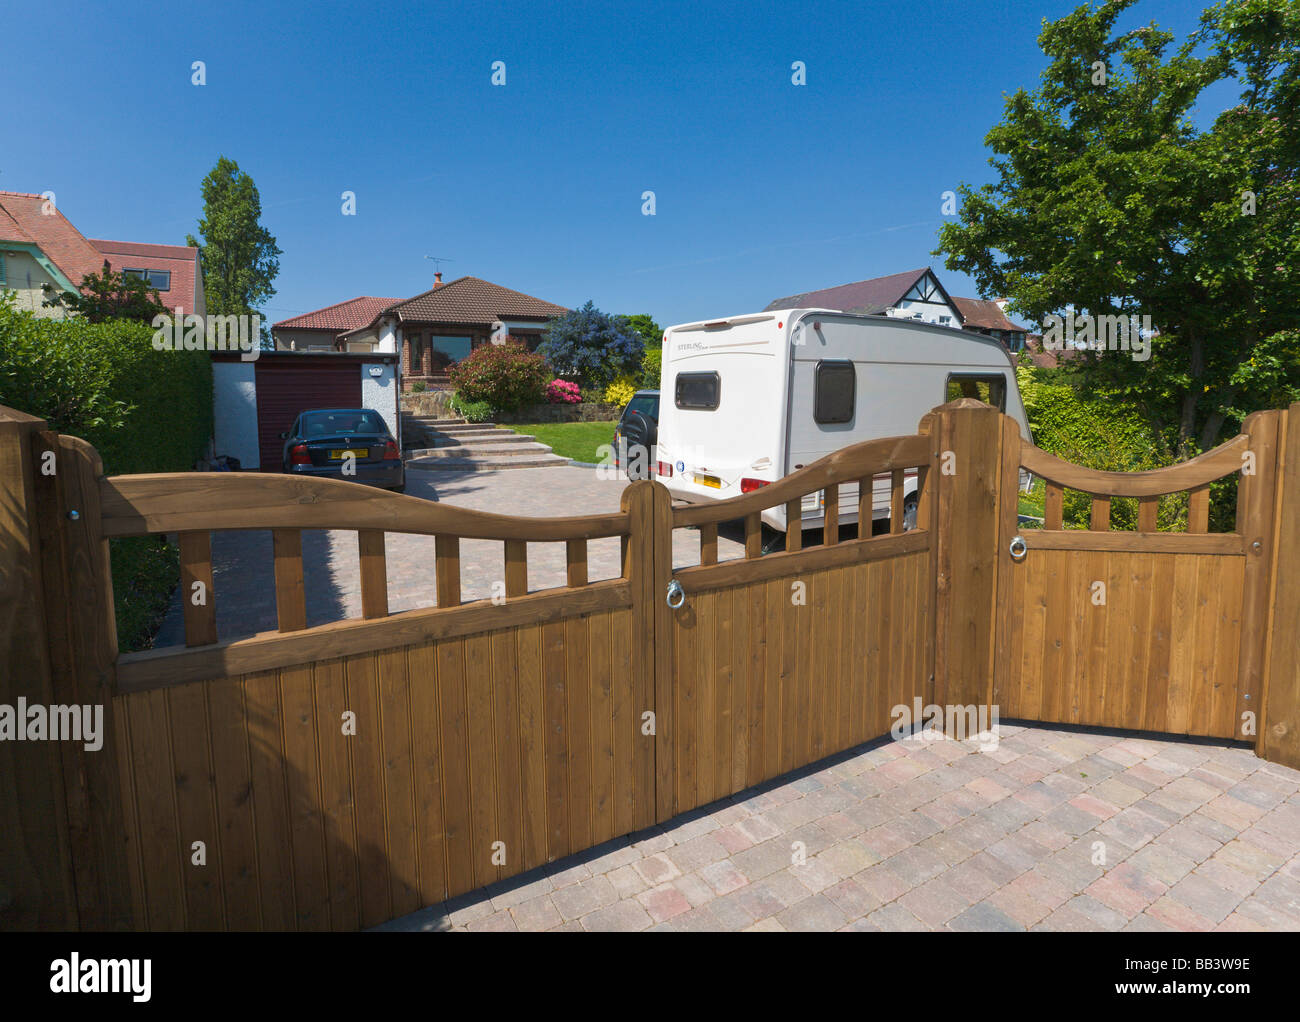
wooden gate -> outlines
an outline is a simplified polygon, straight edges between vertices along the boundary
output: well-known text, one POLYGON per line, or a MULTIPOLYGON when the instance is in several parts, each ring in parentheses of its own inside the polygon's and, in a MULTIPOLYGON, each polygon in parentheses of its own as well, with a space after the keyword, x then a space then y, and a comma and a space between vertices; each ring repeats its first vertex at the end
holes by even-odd
POLYGON ((1089 470, 1058 459, 1021 440, 1011 420, 1001 419, 1002 471, 997 552, 997 642, 991 697, 1004 718, 1105 726, 1254 741, 1259 729, 1275 540, 1279 430, 1285 411, 1255 413, 1245 421, 1242 433, 1214 450, 1177 466, 1147 472, 1111 473, 1089 470), (1045 515, 1041 529, 1017 524, 1018 481, 1022 469, 1045 481, 1045 515), (1210 532, 1210 484, 1226 478, 1236 482, 1236 531, 1210 532), (1163 495, 1188 494, 1183 531, 1157 531, 1158 501, 1163 495), (1063 509, 1068 490, 1083 494, 1089 504, 1089 528, 1065 528, 1063 509), (1112 529, 1112 501, 1118 498, 1136 502, 1136 529, 1112 529))
POLYGON ((1300 768, 1300 515, 1288 512, 1300 499, 1300 407, 1250 416, 1240 436, 1186 465, 1128 476, 1094 472, 1052 458, 1021 439, 1014 421, 969 398, 925 415, 915 436, 860 443, 749 495, 708 506, 674 506, 660 483, 628 485, 617 513, 537 520, 469 511, 345 483, 274 475, 215 473, 104 477, 94 449, 14 410, 0 408, 0 712, 19 704, 104 707, 104 744, 0 740, 0 926, 7 928, 355 928, 381 922, 649 826, 889 732, 900 706, 996 706, 1001 717, 1255 740, 1257 754, 1300 768), (116 536, 177 535, 186 645, 118 655, 107 544, 116 536), (277 628, 245 639, 218 636, 211 531, 253 529, 272 533, 277 628), (302 529, 350 530, 356 534, 362 617, 307 627, 302 529), (389 613, 385 532, 431 536, 437 606, 389 613), (492 599, 462 601, 461 541, 500 543, 501 589, 492 599), (787 532, 784 551, 764 553, 760 512, 779 504, 796 521, 807 499, 826 509, 823 533, 787 532), (564 544, 565 586, 529 591, 529 544, 564 544), (1022 526, 1016 504, 1022 469, 1048 480, 1045 528, 1022 526), (1239 474, 1235 532, 1209 531, 1209 484, 1239 474), (1189 491, 1186 531, 1157 531, 1156 498, 1189 491), (591 581, 588 543, 620 543, 619 576, 591 581), (879 476, 892 494, 889 532, 873 536, 870 503, 879 476), (1063 493, 1088 494, 1091 529, 1065 529, 1063 493), (902 532, 904 477, 919 471, 917 528, 902 532), (1111 498, 1137 500, 1137 529, 1111 529, 1111 498), (719 534, 742 535, 745 556, 719 560, 719 534), (856 536, 840 537, 840 508, 857 506, 856 536))

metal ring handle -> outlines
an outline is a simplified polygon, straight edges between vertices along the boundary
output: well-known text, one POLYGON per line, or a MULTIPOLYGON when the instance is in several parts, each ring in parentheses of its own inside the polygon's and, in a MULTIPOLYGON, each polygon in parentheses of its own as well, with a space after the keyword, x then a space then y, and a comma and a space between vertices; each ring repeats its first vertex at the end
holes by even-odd
POLYGON ((1009 551, 1013 560, 1018 561, 1023 560, 1027 553, 1027 545, 1022 536, 1016 536, 1010 543, 1009 551))
POLYGON ((680 583, 676 579, 672 579, 667 587, 666 600, 667 606, 671 609, 678 609, 685 603, 686 595, 680 583))

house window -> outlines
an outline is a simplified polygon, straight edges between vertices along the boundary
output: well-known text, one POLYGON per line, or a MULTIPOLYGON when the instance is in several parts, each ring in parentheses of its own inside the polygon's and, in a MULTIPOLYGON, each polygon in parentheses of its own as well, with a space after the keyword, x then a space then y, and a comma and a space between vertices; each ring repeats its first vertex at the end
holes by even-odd
POLYGON ((816 368, 814 412, 814 420, 820 424, 846 423, 852 421, 854 413, 856 372, 852 362, 845 360, 820 360, 816 368))
POLYGON ((679 374, 676 379, 675 390, 675 403, 677 408, 691 410, 716 410, 720 403, 720 378, 718 372, 692 372, 679 374))
POLYGON ((1006 402, 1006 379, 1000 375, 982 375, 950 374, 947 379, 945 402, 949 402, 965 398, 974 398, 1005 412, 1006 402))
POLYGON ((950 325, 951 321, 951 316, 947 315, 940 315, 938 320, 941 325, 950 325))
POLYGON ((152 288, 162 291, 170 291, 170 272, 140 268, 123 268, 123 276, 131 276, 143 280, 152 288))
POLYGON ((431 347, 433 354, 433 363, 435 369, 441 368, 466 358, 470 353, 472 346, 472 339, 468 336, 451 336, 433 335, 430 340, 431 347))

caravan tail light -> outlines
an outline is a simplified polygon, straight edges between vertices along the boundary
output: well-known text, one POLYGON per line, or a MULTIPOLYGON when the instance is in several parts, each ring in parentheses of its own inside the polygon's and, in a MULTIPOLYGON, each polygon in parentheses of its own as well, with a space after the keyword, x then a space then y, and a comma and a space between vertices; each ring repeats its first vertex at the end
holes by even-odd
POLYGON ((311 465, 311 459, 305 444, 299 444, 291 448, 291 464, 296 465, 311 465))
POLYGON ((390 439, 386 443, 383 460, 400 460, 400 453, 394 440, 390 439))
POLYGON ((741 494, 746 494, 754 491, 769 484, 770 481, 747 477, 740 480, 741 494))
POLYGON ((661 461, 656 461, 656 468, 657 474, 662 477, 671 478, 673 474, 673 468, 672 464, 661 461))

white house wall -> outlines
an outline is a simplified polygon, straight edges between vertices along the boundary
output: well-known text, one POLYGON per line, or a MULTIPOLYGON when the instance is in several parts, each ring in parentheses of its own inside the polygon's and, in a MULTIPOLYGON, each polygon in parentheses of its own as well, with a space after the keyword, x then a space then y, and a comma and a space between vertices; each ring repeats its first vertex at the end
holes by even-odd
POLYGON ((362 406, 376 410, 383 416, 390 432, 393 437, 399 437, 397 400, 398 396, 395 373, 395 363, 363 363, 360 368, 362 375, 362 406), (381 370, 380 376, 371 375, 373 369, 381 370))

